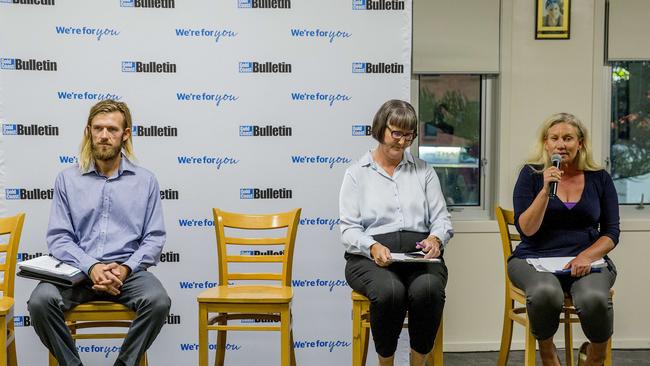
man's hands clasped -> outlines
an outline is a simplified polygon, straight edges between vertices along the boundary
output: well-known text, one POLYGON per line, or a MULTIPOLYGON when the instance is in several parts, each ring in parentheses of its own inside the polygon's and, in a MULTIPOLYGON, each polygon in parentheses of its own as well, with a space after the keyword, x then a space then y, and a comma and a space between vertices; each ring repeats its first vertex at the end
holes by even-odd
POLYGON ((130 272, 129 268, 114 262, 107 264, 98 263, 93 266, 91 270, 90 277, 93 283, 93 290, 100 292, 104 292, 116 296, 120 294, 120 289, 130 272))

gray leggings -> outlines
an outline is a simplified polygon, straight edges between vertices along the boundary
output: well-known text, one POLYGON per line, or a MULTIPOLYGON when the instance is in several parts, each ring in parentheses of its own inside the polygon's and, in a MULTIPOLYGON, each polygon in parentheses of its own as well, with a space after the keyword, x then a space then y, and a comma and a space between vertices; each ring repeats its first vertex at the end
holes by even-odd
POLYGON ((525 292, 526 296, 526 305, 532 332, 537 341, 551 338, 556 332, 559 326, 559 319, 564 299, 564 291, 570 292, 579 317, 584 334, 592 342, 598 343, 607 341, 613 333, 613 308, 612 301, 609 297, 609 291, 616 279, 616 269, 612 262, 608 260, 609 267, 601 268, 601 272, 594 272, 579 278, 563 275, 558 276, 548 273, 538 272, 523 259, 512 257, 508 263, 508 273, 513 284, 525 292))

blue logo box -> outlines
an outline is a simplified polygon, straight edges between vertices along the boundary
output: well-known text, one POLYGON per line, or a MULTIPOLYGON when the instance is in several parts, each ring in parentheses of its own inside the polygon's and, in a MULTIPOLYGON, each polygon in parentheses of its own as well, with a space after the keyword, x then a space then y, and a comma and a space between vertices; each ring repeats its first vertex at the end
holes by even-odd
POLYGON ((365 73, 366 71, 366 63, 364 62, 353 62, 352 65, 352 73, 365 73))
POLYGON ((253 199, 254 195, 254 192, 252 188, 241 188, 240 191, 240 199, 253 199))
POLYGON ((0 0, 0 3, 11 3, 14 1, 10 0, 0 0))
POLYGON ((0 58, 0 67, 1 69, 14 70, 16 69, 16 63, 15 59, 11 58, 0 58))
POLYGON ((352 9, 355 10, 365 10, 366 8, 366 0, 352 0, 352 9))
POLYGON ((136 72, 136 63, 132 61, 122 61, 122 72, 136 72))
POLYGON ((365 136, 369 135, 368 126, 364 125, 353 125, 352 128, 352 136, 365 136))
POLYGON ((14 326, 17 327, 24 327, 26 322, 26 316, 14 316, 14 326))
POLYGON ((253 126, 247 125, 243 125, 239 127, 239 135, 242 136, 253 136, 253 126))
POLYGON ((134 7, 135 5, 135 0, 120 0, 120 6, 123 7, 134 7))
POLYGON ((252 0, 238 0, 238 7, 241 8, 252 8, 252 0))
POLYGON ((5 196, 6 200, 15 200, 20 199, 21 191, 21 189, 19 188, 6 188, 5 191, 5 196))
POLYGON ((138 131, 137 125, 133 124, 131 128, 131 132, 132 136, 138 136, 137 130, 138 131))
POLYGON ((17 135, 18 131, 17 130, 17 125, 15 124, 3 124, 2 127, 2 131, 3 135, 17 135))
POLYGON ((242 73, 252 73, 253 71, 253 63, 251 62, 239 62, 239 72, 242 73))

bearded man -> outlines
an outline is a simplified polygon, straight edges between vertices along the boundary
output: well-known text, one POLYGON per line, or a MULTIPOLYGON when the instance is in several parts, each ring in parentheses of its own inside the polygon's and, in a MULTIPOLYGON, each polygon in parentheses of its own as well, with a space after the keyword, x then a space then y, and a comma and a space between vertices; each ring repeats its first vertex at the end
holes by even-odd
POLYGON ((166 237, 158 183, 152 172, 133 164, 132 121, 130 112, 126 103, 105 99, 93 106, 90 111, 80 150, 79 163, 62 171, 55 180, 54 195, 46 237, 50 254, 60 261, 80 269, 88 276, 88 280, 82 284, 69 288, 41 281, 31 294, 28 306, 34 329, 43 343, 56 358, 60 365, 83 365, 64 319, 64 312, 82 303, 98 300, 118 302, 135 311, 137 316, 130 327, 114 365, 136 365, 159 333, 168 315, 171 301, 160 281, 146 269, 158 263, 166 237))

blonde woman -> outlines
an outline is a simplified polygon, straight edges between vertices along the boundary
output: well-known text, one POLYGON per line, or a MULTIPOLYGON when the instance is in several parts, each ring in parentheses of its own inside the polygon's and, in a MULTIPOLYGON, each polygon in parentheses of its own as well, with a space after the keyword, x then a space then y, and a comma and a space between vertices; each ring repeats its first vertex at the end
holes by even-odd
POLYGON ((558 329, 560 312, 563 304, 565 290, 571 293, 585 335, 591 342, 582 346, 578 364, 591 366, 602 365, 606 355, 607 343, 613 332, 613 310, 609 292, 616 278, 616 269, 607 255, 617 245, 619 238, 619 216, 617 195, 610 175, 594 162, 587 131, 581 121, 572 114, 560 113, 552 116, 544 122, 539 132, 534 155, 522 169, 514 189, 513 197, 516 226, 522 237, 521 244, 517 246, 508 263, 508 271, 511 281, 526 293, 527 309, 533 334, 539 342, 541 357, 544 365, 560 365, 552 337, 558 329), (537 271, 526 262, 526 258, 575 256, 566 266, 567 274, 559 275, 537 271), (592 271, 591 263, 605 257, 607 267, 592 271), (559 168, 550 164, 552 155, 559 155, 561 159, 559 168), (552 181, 557 183, 557 195, 550 197, 552 181))

